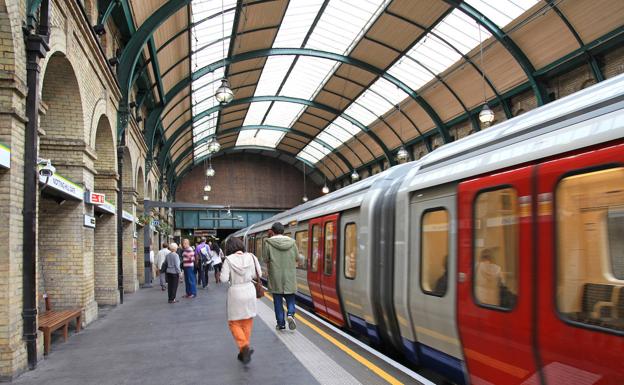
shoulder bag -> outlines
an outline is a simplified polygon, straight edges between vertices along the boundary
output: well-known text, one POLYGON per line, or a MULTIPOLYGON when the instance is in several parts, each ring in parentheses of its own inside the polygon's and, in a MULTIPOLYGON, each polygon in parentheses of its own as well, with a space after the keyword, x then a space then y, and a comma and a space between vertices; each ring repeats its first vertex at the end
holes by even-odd
POLYGON ((257 261, 256 257, 252 254, 251 253, 253 260, 254 268, 256 275, 256 280, 251 280, 254 284, 256 292, 256 297, 257 299, 262 298, 265 294, 265 293, 260 276, 258 272, 256 261, 257 261))

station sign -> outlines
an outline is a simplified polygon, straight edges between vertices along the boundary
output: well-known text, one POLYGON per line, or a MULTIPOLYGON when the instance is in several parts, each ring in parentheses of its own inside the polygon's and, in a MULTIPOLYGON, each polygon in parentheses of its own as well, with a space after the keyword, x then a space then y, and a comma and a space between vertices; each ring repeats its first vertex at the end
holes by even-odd
POLYGON ((6 168, 10 168, 10 154, 11 156, 10 148, 4 144, 0 143, 0 167, 6 168))
POLYGON ((95 209, 97 210, 95 211, 100 211, 105 212, 109 214, 115 214, 116 212, 116 208, 114 205, 107 201, 103 201, 105 202, 102 204, 96 205, 95 209))
POLYGON ((135 216, 130 213, 124 210, 122 212, 122 219, 129 222, 134 222, 135 220, 135 216))
POLYGON ((85 203, 96 205, 100 205, 105 203, 105 194, 98 193, 89 191, 86 191, 84 201, 85 199, 85 203))
POLYGON ((84 191, 81 187, 58 174, 55 174, 50 177, 47 177, 39 175, 39 182, 44 185, 46 189, 51 189, 56 192, 60 193, 64 196, 68 196, 74 199, 82 201, 84 197, 84 191))
POLYGON ((95 228, 96 226, 96 221, 95 217, 85 214, 84 217, 84 226, 90 228, 95 228))

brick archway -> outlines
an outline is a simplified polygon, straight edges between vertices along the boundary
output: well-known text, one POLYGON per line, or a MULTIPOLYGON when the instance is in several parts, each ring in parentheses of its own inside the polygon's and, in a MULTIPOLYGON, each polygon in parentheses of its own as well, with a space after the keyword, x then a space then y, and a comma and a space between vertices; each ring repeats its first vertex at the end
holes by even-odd
MULTIPOLYGON (((119 293, 117 289, 117 277, 116 248, 117 243, 116 216, 108 213, 101 212, 96 214, 96 227, 94 233, 94 260, 95 298, 99 305, 115 305, 119 303, 119 293)), ((105 194, 107 201, 116 204, 116 182, 118 178, 116 170, 116 151, 112 128, 107 115, 101 115, 98 121, 95 139, 96 158, 93 165, 96 171, 94 186, 94 191, 105 194)))

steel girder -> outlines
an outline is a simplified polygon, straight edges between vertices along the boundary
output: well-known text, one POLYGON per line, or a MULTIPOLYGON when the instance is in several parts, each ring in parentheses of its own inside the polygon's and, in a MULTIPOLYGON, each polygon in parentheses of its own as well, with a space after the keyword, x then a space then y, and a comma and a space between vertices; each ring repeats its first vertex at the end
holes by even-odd
POLYGON ((526 55, 507 34, 488 18, 476 9, 467 3, 461 0, 443 0, 454 8, 458 9, 481 25, 493 35, 514 58, 524 72, 535 95, 538 107, 549 101, 543 86, 538 80, 535 75, 535 68, 526 55))
POLYGON ((162 164, 165 154, 169 152, 177 138, 192 126, 193 122, 201 119, 204 117, 228 107, 236 105, 262 101, 277 101, 293 103, 305 105, 323 110, 331 113, 335 115, 341 116, 359 128, 363 132, 369 135, 381 148, 391 165, 395 163, 390 151, 376 134, 367 127, 357 120, 348 115, 342 113, 332 107, 305 99, 280 96, 255 96, 253 97, 243 98, 234 100, 226 106, 218 105, 201 112, 188 121, 182 124, 167 140, 159 157, 159 164, 162 164))
MULTIPOLYGON (((252 125, 248 126, 243 126, 235 128, 230 128, 219 133, 224 136, 250 130, 263 130, 278 131, 286 133, 293 133, 303 137, 311 141, 315 141, 327 149, 333 148, 325 142, 315 136, 302 131, 287 127, 274 126, 270 125, 252 125)), ((191 153, 195 149, 192 147, 187 147, 173 162, 173 168, 177 167, 183 159, 191 153)), ((346 165, 349 170, 353 170, 353 167, 347 159, 339 152, 335 152, 336 156, 346 165)), ((198 145, 204 143, 210 140, 211 137, 206 137, 194 144, 198 145)))

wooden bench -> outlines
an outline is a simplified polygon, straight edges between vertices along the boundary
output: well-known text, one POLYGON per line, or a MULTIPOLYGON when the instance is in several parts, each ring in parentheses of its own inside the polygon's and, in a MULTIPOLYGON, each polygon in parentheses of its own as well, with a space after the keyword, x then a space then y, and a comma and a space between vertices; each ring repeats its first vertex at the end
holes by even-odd
POLYGON ((64 342, 66 342, 68 338, 68 330, 69 324, 72 320, 76 319, 76 333, 80 332, 82 312, 82 309, 75 309, 59 311, 52 311, 49 298, 45 293, 43 296, 45 303, 46 312, 38 316, 38 327, 44 334, 44 355, 48 355, 50 350, 51 342, 51 333, 63 327, 64 342))

